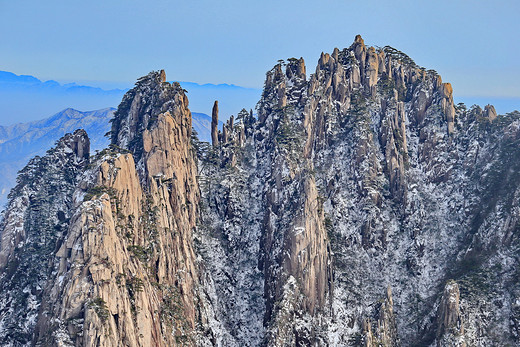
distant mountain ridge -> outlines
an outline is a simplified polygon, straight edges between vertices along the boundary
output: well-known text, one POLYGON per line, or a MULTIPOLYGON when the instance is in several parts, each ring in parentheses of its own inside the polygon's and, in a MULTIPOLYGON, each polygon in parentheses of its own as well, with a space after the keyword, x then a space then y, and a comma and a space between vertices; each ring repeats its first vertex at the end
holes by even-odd
POLYGON ((0 71, 0 83, 12 82, 19 83, 27 83, 31 84, 42 83, 40 80, 33 76, 27 75, 17 75, 13 73, 5 71, 0 71))
POLYGON ((58 110, 62 110, 70 107, 75 109, 90 110, 104 109, 108 106, 116 106, 126 90, 119 89, 105 90, 100 88, 87 86, 78 85, 74 83, 62 84, 52 80, 44 82, 35 77, 27 75, 17 75, 10 72, 0 71, 0 123, 7 124, 12 124, 16 122, 29 122, 37 120, 43 115, 48 114, 53 114, 58 110))
MULTIPOLYGON (((104 136, 110 129, 109 121, 113 116, 115 108, 106 108, 94 111, 82 112, 69 107, 48 118, 26 123, 20 123, 8 126, 0 126, 0 170, 3 174, 3 179, 0 185, 0 210, 7 200, 7 196, 10 190, 15 184, 18 171, 25 166, 31 157, 44 155, 47 149, 53 146, 60 137, 77 129, 85 129, 90 139, 92 151, 100 150, 108 146, 109 142, 108 138, 104 136)), ((211 138, 210 132, 211 122, 211 117, 202 113, 192 113, 193 127, 197 133, 200 140, 209 142, 211 138)), ((221 121, 219 127, 224 126, 221 121)))
POLYGON ((30 145, 39 147, 41 144, 34 141, 49 141, 53 143, 57 140, 56 135, 62 132, 70 132, 78 128, 85 128, 93 135, 91 142, 95 148, 106 146, 107 141, 103 139, 103 131, 107 132, 109 129, 107 126, 109 119, 113 116, 114 108, 107 108, 94 111, 82 112, 72 108, 68 108, 48 118, 27 123, 20 123, 8 126, 0 126, 0 155, 4 156, 14 152, 12 151, 30 145))
POLYGON ((72 90, 79 90, 96 92, 100 92, 104 94, 109 93, 109 94, 114 93, 118 94, 122 92, 124 93, 127 89, 113 89, 107 90, 97 87, 87 86, 81 85, 74 83, 60 84, 59 82, 52 80, 42 81, 34 76, 28 75, 17 75, 11 72, 4 71, 0 71, 0 86, 7 84, 11 87, 15 86, 40 88, 41 87, 62 89, 70 92, 72 90))
POLYGON ((114 108, 106 108, 94 111, 82 112, 71 108, 67 108, 51 117, 41 120, 7 126, 0 126, 0 170, 3 174, 3 179, 0 184, 0 205, 3 209, 9 191, 15 184, 17 172, 26 165, 29 159, 37 155, 42 155, 62 136, 79 128, 85 129, 89 135, 92 148, 94 150, 106 147, 109 141, 103 135, 110 130, 109 120, 113 117, 114 108))
MULTIPOLYGON (((61 84, 55 80, 43 81, 31 75, 18 75, 5 71, 0 71, 0 124, 13 124, 17 122, 28 122, 36 120, 42 115, 52 114, 58 110, 70 107, 75 109, 86 110, 93 110, 117 106, 128 89, 111 89, 107 90, 97 87, 82 85, 75 83, 61 84)), ((190 98, 190 110, 209 113, 215 100, 219 100, 221 119, 225 120, 232 114, 236 115, 242 108, 253 109, 262 94, 260 89, 242 87, 231 84, 201 84, 190 82, 179 82, 184 89, 188 91, 190 98)), ((133 86, 129 82, 128 87, 133 86)))

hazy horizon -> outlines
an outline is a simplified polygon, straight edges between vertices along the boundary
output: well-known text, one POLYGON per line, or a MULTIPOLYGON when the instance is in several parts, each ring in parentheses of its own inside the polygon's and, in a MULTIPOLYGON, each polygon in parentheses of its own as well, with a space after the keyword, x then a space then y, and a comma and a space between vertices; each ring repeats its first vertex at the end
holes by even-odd
MULTIPOLYGON (((120 86, 125 89, 102 89, 103 86, 93 84, 89 86, 82 85, 78 82, 70 81, 65 85, 54 80, 43 81, 36 76, 26 75, 19 76, 5 71, 0 71, 0 125, 4 126, 41 120, 50 117, 66 108, 71 108, 81 111, 92 111, 109 107, 117 107, 121 101, 126 90, 133 87, 134 83, 120 86)), ((236 115, 242 108, 253 109, 260 98, 261 90, 228 84, 199 84, 191 82, 180 82, 182 87, 188 91, 190 110, 200 113, 210 114, 215 100, 219 100, 220 119, 225 120, 232 115, 236 115)))
MULTIPOLYGON (((80 81, 57 81, 52 79, 45 81, 36 76, 26 75, 18 75, 18 77, 39 79, 41 83, 16 85, 16 83, 7 84, 0 76, 0 126, 7 126, 41 120, 52 116, 67 108, 72 108, 83 112, 92 111, 109 107, 117 108, 126 90, 133 87, 134 83, 120 84, 117 89, 108 89, 109 86, 115 87, 116 83, 90 81, 89 85, 85 85, 80 81)), ((243 108, 254 110, 255 106, 261 95, 262 89, 248 88, 231 84, 217 84, 208 83, 202 84, 193 82, 179 81, 188 92, 191 112, 210 114, 214 100, 219 100, 220 119, 225 120, 243 108)), ((476 104, 482 107, 488 104, 493 104, 500 115, 520 109, 520 98, 473 96, 460 96, 454 91, 454 103, 464 102, 469 107, 476 104)), ((0 70, 0 74, 6 72, 0 70)))
POLYGON ((313 71, 321 52, 331 52, 335 48, 350 47, 356 34, 361 34, 367 45, 378 46, 389 45, 409 55, 419 65, 438 71, 445 81, 452 83, 456 94, 460 96, 520 98, 520 68, 516 59, 520 54, 520 44, 516 37, 520 27, 517 15, 520 11, 520 3, 516 1, 454 1, 419 2, 410 0, 349 2, 339 0, 305 1, 301 0, 250 2, 232 0, 187 2, 158 0, 144 2, 133 0, 74 2, 60 0, 11 2, 0 0, 0 28, 2 44, 0 70, 36 76, 44 80, 69 81, 103 81, 115 84, 133 83, 135 79, 153 70, 165 69, 170 79, 200 83, 227 83, 250 88, 261 88, 267 71, 280 59, 304 57, 309 73, 313 71))
MULTIPOLYGON (((43 81, 52 80, 64 84, 73 83, 110 90, 132 88, 136 79, 154 70, 165 69, 168 80, 184 81, 201 86, 227 84, 244 88, 241 95, 222 95, 194 85, 188 95, 193 112, 210 113, 214 100, 219 100, 222 120, 238 112, 242 107, 253 109, 260 96, 266 73, 281 59, 304 57, 308 75, 313 73, 321 53, 349 47, 358 33, 368 46, 391 46, 407 54, 419 65, 436 71, 453 86, 455 101, 481 105, 494 104, 500 114, 520 109, 520 66, 517 61, 520 51, 520 43, 516 37, 520 27, 517 15, 520 11, 520 2, 511 0, 495 2, 487 1, 474 2, 469 0, 424 2, 406 0, 349 2, 338 0, 311 1, 301 0, 246 2, 234 0, 185 2, 160 0, 142 1, 126 0, 75 2, 57 0, 12 2, 0 0, 0 27, 2 47, 0 54, 0 69, 20 75, 31 75, 43 81)), ((0 96, 0 124, 40 119, 70 107, 84 111, 107 107, 117 107, 123 94, 97 95, 98 99, 87 100, 86 95, 65 95, 61 101, 47 100, 47 95, 36 93, 16 96, 9 90, 0 96)))

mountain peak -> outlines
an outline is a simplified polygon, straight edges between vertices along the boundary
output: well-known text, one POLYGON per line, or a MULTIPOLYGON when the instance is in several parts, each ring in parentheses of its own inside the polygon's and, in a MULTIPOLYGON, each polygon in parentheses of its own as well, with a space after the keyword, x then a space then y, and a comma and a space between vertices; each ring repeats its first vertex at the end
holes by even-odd
POLYGON ((356 35, 354 40, 354 44, 359 44, 364 45, 364 41, 361 35, 359 34, 357 35, 356 35))
POLYGON ((166 82, 166 75, 165 70, 160 70, 160 76, 161 82, 166 82))
POLYGON ((154 71, 138 79, 136 85, 124 95, 123 99, 112 119, 111 140, 114 145, 131 150, 134 153, 141 152, 141 142, 137 139, 142 137, 142 133, 156 122, 159 114, 169 112, 176 119, 179 124, 190 124, 191 129, 191 114, 186 119, 179 112, 179 107, 183 109, 188 107, 188 100, 183 89, 178 82, 169 83, 165 82, 165 73, 162 69, 161 71, 154 71))

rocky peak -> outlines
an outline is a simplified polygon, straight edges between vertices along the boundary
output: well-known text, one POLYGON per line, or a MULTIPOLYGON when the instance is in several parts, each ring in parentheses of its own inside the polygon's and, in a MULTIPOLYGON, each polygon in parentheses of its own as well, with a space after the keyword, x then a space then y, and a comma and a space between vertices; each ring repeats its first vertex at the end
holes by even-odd
POLYGON ((293 79, 293 75, 295 79, 307 80, 306 79, 306 69, 304 60, 301 58, 299 59, 294 58, 290 59, 288 64, 286 68, 286 75, 289 80, 293 79))
MULTIPOLYGON (((270 211, 266 218, 263 248, 267 254, 286 254, 291 261, 279 262, 283 257, 267 257, 263 261, 266 277, 267 302, 266 315, 277 321, 286 321, 276 309, 277 305, 301 294, 305 286, 288 285, 291 278, 305 278, 291 262, 298 251, 297 243, 287 231, 292 224, 286 214, 285 194, 303 197, 310 190, 292 188, 315 184, 324 201, 324 218, 329 229, 337 229, 348 248, 332 244, 334 261, 355 262, 341 254, 355 252, 352 247, 365 250, 355 254, 364 259, 372 259, 371 253, 389 256, 385 249, 398 246, 389 244, 389 230, 394 230, 394 239, 403 239, 399 247, 410 248, 410 254, 421 254, 428 245, 416 244, 415 237, 428 238, 436 233, 445 234, 455 246, 459 240, 448 231, 465 222, 461 214, 423 207, 430 204, 417 194, 431 194, 422 191, 425 182, 440 187, 456 186, 467 175, 452 165, 462 165, 463 147, 476 124, 466 122, 464 114, 454 106, 452 85, 444 82, 437 73, 420 67, 407 55, 391 47, 377 48, 365 46, 361 37, 357 37, 349 48, 321 54, 314 75, 295 84, 293 66, 277 64, 267 75, 263 96, 258 105, 259 123, 254 138, 259 155, 270 166, 264 174, 273 190, 266 194, 266 210, 270 211), (441 224, 425 227, 422 213, 434 218, 443 215, 441 224), (305 180, 306 168, 316 172, 314 183, 305 180), (381 217, 382 210, 391 211, 392 217, 381 217), (283 274, 275 285, 272 273, 283 274), (349 157, 343 166, 337 162, 339 157, 349 157), (347 184, 354 193, 341 193, 347 184), (410 230, 410 239, 398 230, 410 230), (364 206, 355 212, 350 212, 354 205, 364 206), (402 229, 393 229, 388 223, 395 223, 402 229), (284 241, 287 248, 280 247, 280 238, 284 241), (428 230, 432 233, 425 237, 422 230, 428 230), (295 288, 288 296, 287 288, 295 288), (454 218, 458 222, 446 222, 454 218)), ((431 278, 420 272, 414 273, 414 264, 405 266, 427 286, 424 297, 416 299, 434 302, 438 294, 431 278)), ((411 321, 401 315, 405 328, 392 327, 394 338, 402 328, 409 345, 413 334, 418 342, 423 338, 407 328, 411 321)), ((427 326, 431 339, 437 329, 428 323, 417 323, 417 330, 427 326)), ((392 326, 369 320, 371 337, 376 334, 374 326, 392 326)), ((398 289, 397 306, 408 307, 398 289)), ((433 249, 429 251, 430 257, 446 259, 433 249)), ((324 291, 325 295, 341 292, 334 283, 334 291, 324 291)), ((293 200, 292 211, 299 211, 297 200, 293 200)), ((305 234, 306 228, 300 229, 306 243, 310 241, 305 234)), ((352 270, 345 266, 344 275, 352 274, 352 270)), ((391 313, 388 303, 381 312, 391 313)), ((379 282, 370 295, 376 297, 375 288, 381 288, 379 282)), ((373 266, 385 266, 373 259, 373 266)), ((444 272, 438 267, 436 276, 444 272)), ((444 196, 445 192, 437 191, 438 196, 444 196)), ((318 304, 318 313, 325 307, 318 304)), ((415 261, 423 263, 422 255, 415 261)), ((390 338, 388 344, 398 340, 390 338)), ((364 275, 357 278, 364 282, 364 275)), ((344 300, 352 300, 346 294, 344 300)))
POLYGON ((496 119, 497 115, 496 111, 493 105, 488 104, 488 105, 485 106, 484 111, 485 117, 491 122, 492 122, 496 119))
POLYGON ((164 70, 160 70, 160 81, 164 83, 165 81, 166 83, 166 74, 164 70))
POLYGON ((366 47, 363 38, 359 34, 355 37, 354 42, 349 49, 353 50, 357 60, 361 62, 365 62, 366 47))
POLYGON ((63 137, 58 144, 58 147, 67 147, 71 149, 76 157, 80 160, 88 160, 90 156, 90 142, 89 138, 87 134, 83 129, 79 129, 72 134, 68 134, 63 137))
MULTIPOLYGON (((164 81, 165 77, 164 71, 155 71, 139 79, 135 87, 127 92, 112 119, 111 140, 113 146, 128 150, 132 153, 137 164, 143 171, 139 172, 142 182, 146 182, 149 176, 147 171, 151 164, 150 159, 154 160, 160 156, 168 156, 174 148, 178 148, 182 144, 188 152, 191 135, 191 113, 188 108, 188 99, 183 89, 176 82, 171 84, 164 81), (163 134, 166 142, 153 144, 157 141, 150 136, 155 128, 163 129, 157 131, 164 132, 175 129, 175 133, 163 134), (169 149, 163 146, 172 146, 169 149)), ((158 169, 154 168, 154 172, 158 169)))
POLYGON ((188 108, 188 100, 183 90, 177 82, 172 83, 172 84, 165 82, 165 75, 164 71, 155 71, 139 79, 134 88, 127 92, 112 119, 111 140, 112 144, 124 149, 128 149, 138 157, 142 154, 142 134, 156 122, 159 114, 169 112, 170 114, 181 127, 185 133, 189 132, 191 135, 191 113, 183 111, 188 108))

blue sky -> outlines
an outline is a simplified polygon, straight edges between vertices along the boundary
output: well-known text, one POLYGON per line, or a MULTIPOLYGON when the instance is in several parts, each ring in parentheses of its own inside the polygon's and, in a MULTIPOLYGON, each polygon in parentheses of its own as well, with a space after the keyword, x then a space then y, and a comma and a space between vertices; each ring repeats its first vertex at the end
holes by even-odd
POLYGON ((193 0, 188 1, 142 0, 39 1, 31 0, 0 1, 0 70, 33 75, 43 80, 52 79, 62 82, 77 82, 106 88, 125 87, 149 71, 164 68, 169 79, 202 83, 230 83, 247 87, 261 88, 266 73, 278 59, 304 56, 308 72, 313 72, 321 51, 331 52, 334 47, 348 47, 356 34, 361 34, 368 45, 390 45, 410 55, 418 64, 438 71, 445 81, 452 83, 457 97, 520 98, 520 41, 517 37, 520 33, 520 1, 455 0, 445 1, 402 0, 384 1, 364 0, 277 1, 193 0))

